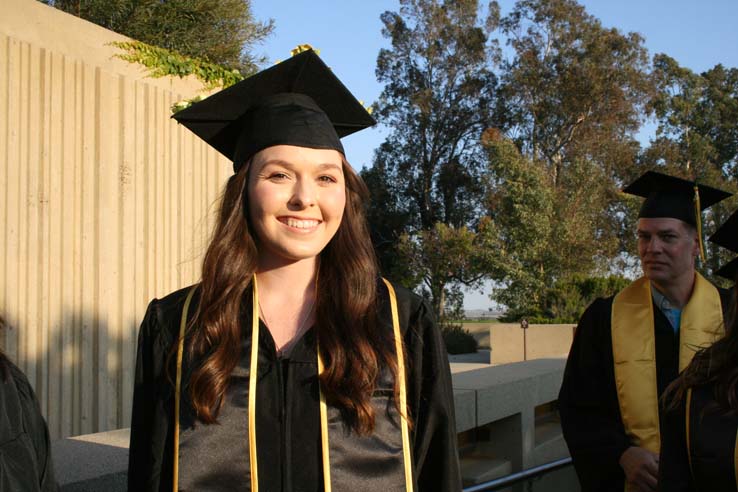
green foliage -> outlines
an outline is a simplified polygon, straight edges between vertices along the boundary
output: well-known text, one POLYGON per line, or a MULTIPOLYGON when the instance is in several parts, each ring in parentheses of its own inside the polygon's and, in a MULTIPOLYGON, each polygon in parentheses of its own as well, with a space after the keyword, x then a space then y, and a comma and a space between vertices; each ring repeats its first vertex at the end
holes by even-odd
POLYGON ((128 42, 113 42, 112 44, 125 52, 115 56, 129 62, 141 64, 149 70, 149 75, 155 78, 169 76, 184 77, 193 75, 205 84, 207 88, 212 89, 218 87, 227 87, 240 81, 244 78, 238 70, 230 69, 196 58, 191 58, 169 50, 137 41, 128 42))
MULTIPOLYGON (((664 54, 659 54, 654 57, 653 77, 657 85, 657 93, 651 101, 651 108, 658 119, 656 137, 641 157, 644 165, 734 192, 738 189, 738 69, 724 67, 720 64, 699 75, 679 65, 676 60, 664 54)), ((702 218, 706 237, 716 229, 736 207, 737 201, 733 198, 713 206, 702 218)), ((711 248, 708 242, 707 265, 703 265, 705 272, 714 271, 732 257, 720 248, 711 248)))
POLYGON ((156 46, 213 64, 235 69, 244 76, 254 74, 264 59, 253 54, 253 48, 273 31, 273 21, 261 22, 254 19, 251 9, 251 0, 53 0, 48 3, 57 8, 144 43, 156 46))
POLYGON ((485 20, 479 20, 477 1, 402 0, 399 12, 386 12, 381 16, 384 36, 390 39, 392 48, 379 51, 376 76, 385 86, 374 112, 380 122, 390 127, 390 134, 376 152, 372 167, 362 174, 370 188, 373 199, 368 214, 376 247, 384 271, 402 278, 415 286, 421 284, 431 299, 439 317, 444 314, 446 298, 458 294, 461 285, 476 285, 486 275, 483 260, 487 254, 476 250, 486 241, 478 236, 484 211, 480 205, 483 198, 485 168, 478 139, 492 110, 495 76, 487 65, 496 50, 488 42, 488 32, 496 25, 498 12, 494 7, 485 20))
POLYGON ((413 235, 405 233, 400 237, 398 244, 399 254, 405 259, 407 268, 423 279, 430 292, 430 296, 438 316, 458 316, 463 300, 460 289, 452 287, 462 284, 467 285, 477 283, 485 277, 488 266, 496 262, 495 247, 488 241, 495 235, 486 229, 491 225, 488 219, 482 219, 476 232, 465 226, 456 227, 438 222, 430 229, 420 231, 413 235), (450 313, 449 304, 457 308, 455 313, 450 313))
POLYGON ((546 165, 554 182, 558 182, 560 175, 575 158, 585 157, 608 174, 632 163, 635 157, 634 134, 639 128, 643 110, 652 87, 648 72, 648 55, 641 36, 635 33, 624 34, 613 28, 605 28, 575 0, 518 0, 510 14, 501 20, 502 29, 515 55, 503 63, 497 119, 506 133, 514 136, 517 145, 528 158, 546 165))
POLYGON ((478 343, 471 333, 460 325, 456 324, 441 324, 442 335, 446 346, 447 352, 450 354, 463 354, 476 352, 478 347, 478 343))
MULTIPOLYGON (((572 314, 567 312, 561 316, 546 312, 547 293, 556 280, 576 275, 592 275, 622 268, 620 252, 627 251, 632 243, 633 203, 618 192, 625 176, 630 176, 638 158, 639 146, 635 138, 648 98, 653 91, 648 71, 648 57, 640 35, 606 28, 573 0, 519 0, 510 14, 501 20, 502 33, 507 35, 514 56, 502 63, 496 115, 500 130, 488 130, 485 142, 492 179, 487 198, 488 211, 500 232, 502 264, 506 266, 498 280, 502 286, 493 293, 493 298, 508 307, 511 313, 524 313, 528 316, 571 318, 572 314)), ((562 305, 580 306, 573 292, 574 299, 561 298, 562 305)))
POLYGON ((527 319, 531 323, 546 323, 550 324, 577 323, 584 310, 596 297, 608 297, 615 294, 627 286, 630 281, 624 277, 612 275, 605 277, 591 277, 580 275, 576 275, 554 282, 552 286, 541 291, 541 304, 530 306, 518 306, 517 309, 509 310, 504 317, 504 321, 515 322, 523 318, 527 319))

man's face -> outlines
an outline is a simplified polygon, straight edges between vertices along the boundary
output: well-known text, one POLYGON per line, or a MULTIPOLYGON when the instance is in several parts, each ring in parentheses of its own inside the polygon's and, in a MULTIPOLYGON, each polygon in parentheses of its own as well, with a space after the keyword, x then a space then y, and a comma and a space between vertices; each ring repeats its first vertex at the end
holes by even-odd
POLYGON ((638 238, 638 251, 644 275, 650 280, 659 284, 668 285, 686 276, 690 278, 694 270, 694 260, 699 252, 699 244, 695 230, 681 220, 672 218, 640 218, 638 222, 637 232, 638 238))

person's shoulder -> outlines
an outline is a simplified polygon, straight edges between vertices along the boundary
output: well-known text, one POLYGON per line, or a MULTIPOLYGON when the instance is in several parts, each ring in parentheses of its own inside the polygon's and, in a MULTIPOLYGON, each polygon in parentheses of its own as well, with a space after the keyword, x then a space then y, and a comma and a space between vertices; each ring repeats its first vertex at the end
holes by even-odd
POLYGON ((33 394, 31 386, 26 376, 19 367, 18 367, 9 359, 4 354, 2 363, 3 363, 5 371, 5 385, 14 385, 18 392, 24 396, 29 396, 33 394))
POLYGON ((161 298, 156 298, 151 301, 150 307, 153 307, 162 314, 169 314, 173 312, 180 314, 185 302, 186 298, 193 288, 197 288, 199 284, 194 284, 175 291, 161 298))
POLYGON ((585 310, 581 318, 581 319, 594 318, 599 318, 603 316, 609 317, 611 314, 613 302, 615 295, 612 295, 607 297, 598 297, 591 302, 585 310))
MULTIPOLYGON (((195 284, 175 291, 161 298, 155 298, 150 302, 142 325, 142 329, 147 337, 156 337, 164 334, 169 339, 174 335, 174 331, 178 329, 186 299, 191 290, 198 286, 195 284)), ((192 306, 188 309, 191 313, 198 293, 194 293, 192 306)))
MULTIPOLYGON (((423 313, 430 310, 427 300, 410 289, 391 280, 383 278, 382 280, 390 283, 394 291, 400 313, 404 312, 410 315, 421 313, 423 313)), ((381 300, 388 296, 387 289, 383 281, 382 284, 379 288, 379 294, 381 300)))
POLYGON ((34 391, 29 381, 23 371, 11 361, 3 355, 5 368, 5 378, 2 384, 2 390, 4 394, 3 401, 7 401, 9 397, 13 399, 17 398, 22 408, 26 411, 37 408, 38 404, 34 391), (8 396, 15 394, 18 396, 8 396))
POLYGON ((425 301, 423 297, 414 292, 410 289, 406 287, 388 279, 383 279, 391 284, 395 292, 398 303, 406 304, 417 308, 421 306, 425 301))
POLYGON ((599 297, 592 301, 582 314, 579 320, 576 328, 577 338, 581 340, 590 340, 590 342, 597 340, 601 340, 605 338, 609 338, 611 323, 612 307, 614 296, 607 297, 599 297))

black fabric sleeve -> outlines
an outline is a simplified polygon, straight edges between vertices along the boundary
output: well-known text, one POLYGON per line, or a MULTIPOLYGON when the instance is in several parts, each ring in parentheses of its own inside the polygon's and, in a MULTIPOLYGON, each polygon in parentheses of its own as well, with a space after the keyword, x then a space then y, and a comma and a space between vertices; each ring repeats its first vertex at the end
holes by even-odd
POLYGON ((659 482, 658 491, 663 492, 694 492, 695 490, 687 451, 685 413, 685 401, 682 401, 678 409, 665 411, 661 415, 661 448, 659 464, 659 482))
POLYGON ((156 390, 157 372, 156 368, 162 364, 157 359, 164 355, 155 349, 155 336, 158 332, 156 299, 150 303, 139 331, 135 373, 129 453, 128 476, 128 492, 149 491, 155 491, 159 489, 159 478, 161 471, 161 444, 153 441, 156 416, 157 394, 156 390))
POLYGON ((631 444, 625 432, 620 415, 614 376, 610 323, 611 300, 599 299, 591 304, 582 316, 576 330, 574 340, 568 357, 558 401, 563 433, 573 460, 583 492, 617 490, 622 491, 624 474, 619 464, 619 458, 631 444))
MULTIPOLYGON (((48 428, 43 418, 37 398, 26 378, 14 367, 12 372, 17 385, 23 421, 23 428, 30 438, 35 451, 38 470, 39 489, 43 492, 56 492, 58 488, 54 473, 48 428), (21 376, 17 377, 16 370, 21 376)), ((30 485, 25 483, 24 487, 30 485)))
POLYGON ((417 310, 410 315, 409 328, 405 334, 408 370, 408 401, 414 426, 412 431, 413 451, 417 482, 420 491, 432 491, 456 492, 461 490, 461 478, 458 455, 458 444, 455 425, 454 402, 450 371, 446 349, 439 329, 427 304, 423 301, 417 310))

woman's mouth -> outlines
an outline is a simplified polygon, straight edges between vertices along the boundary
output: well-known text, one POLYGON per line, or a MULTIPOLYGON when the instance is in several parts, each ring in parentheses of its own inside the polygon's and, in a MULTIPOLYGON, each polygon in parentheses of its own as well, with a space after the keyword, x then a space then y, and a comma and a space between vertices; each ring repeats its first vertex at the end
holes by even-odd
POLYGON ((280 217, 279 221, 292 228, 303 230, 309 230, 313 229, 319 225, 321 221, 314 219, 298 219, 290 217, 280 217))

